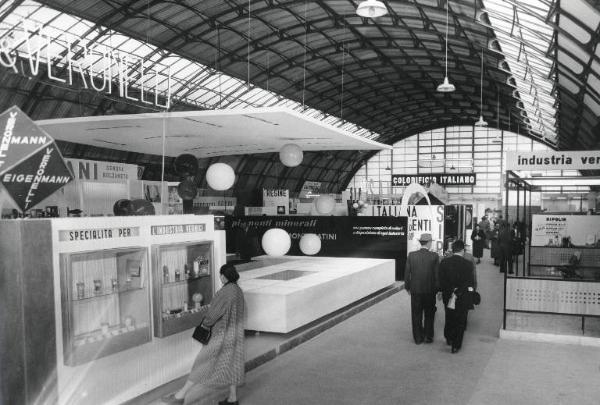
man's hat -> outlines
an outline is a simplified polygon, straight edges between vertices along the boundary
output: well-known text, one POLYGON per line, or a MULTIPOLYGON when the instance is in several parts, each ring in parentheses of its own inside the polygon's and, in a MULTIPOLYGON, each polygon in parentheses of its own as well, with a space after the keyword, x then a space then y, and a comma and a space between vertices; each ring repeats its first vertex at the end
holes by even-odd
POLYGON ((432 241, 432 235, 429 233, 422 233, 420 236, 419 241, 422 242, 427 242, 432 241))

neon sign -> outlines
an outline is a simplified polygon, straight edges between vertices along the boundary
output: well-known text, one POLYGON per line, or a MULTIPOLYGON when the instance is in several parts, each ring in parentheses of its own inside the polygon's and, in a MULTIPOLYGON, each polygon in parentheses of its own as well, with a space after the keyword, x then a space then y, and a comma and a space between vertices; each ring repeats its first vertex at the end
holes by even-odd
POLYGON ((171 73, 170 66, 161 66, 143 58, 113 49, 108 46, 99 44, 91 47, 78 44, 82 40, 67 33, 62 33, 53 36, 49 29, 39 26, 32 29, 26 20, 22 20, 20 25, 22 37, 17 41, 13 31, 0 41, 0 64, 18 74, 37 77, 40 73, 40 65, 45 65, 47 79, 72 86, 77 79, 84 88, 108 94, 118 93, 120 97, 130 100, 168 109, 170 105, 171 91, 171 73), (19 57, 24 58, 26 63, 19 63, 19 57), (118 88, 112 88, 115 80, 118 88))

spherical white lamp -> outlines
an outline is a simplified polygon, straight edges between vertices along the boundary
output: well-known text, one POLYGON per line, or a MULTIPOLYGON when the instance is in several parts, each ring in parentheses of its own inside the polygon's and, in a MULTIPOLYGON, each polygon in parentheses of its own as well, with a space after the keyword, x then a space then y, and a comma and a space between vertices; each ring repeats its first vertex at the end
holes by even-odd
POLYGON ((321 195, 315 199, 315 207, 317 212, 322 215, 327 215, 331 213, 334 209, 336 203, 334 198, 330 195, 321 195))
POLYGON ((279 154, 280 160, 285 166, 290 167, 295 167, 301 164, 303 157, 303 151, 298 145, 294 144, 285 144, 280 150, 279 154))
POLYGON ((214 190, 222 191, 228 189, 234 184, 235 180, 235 174, 233 169, 228 165, 224 163, 215 163, 210 165, 206 173, 206 180, 210 188, 214 190))
POLYGON ((291 239, 289 234, 285 230, 278 228, 273 228, 266 231, 262 238, 261 244, 263 249, 267 255, 272 256, 282 256, 286 254, 289 250, 291 246, 291 239))
POLYGON ((318 235, 308 233, 310 234, 304 234, 299 241, 299 245, 300 249, 304 254, 309 255, 315 255, 320 251, 321 247, 321 241, 318 235))

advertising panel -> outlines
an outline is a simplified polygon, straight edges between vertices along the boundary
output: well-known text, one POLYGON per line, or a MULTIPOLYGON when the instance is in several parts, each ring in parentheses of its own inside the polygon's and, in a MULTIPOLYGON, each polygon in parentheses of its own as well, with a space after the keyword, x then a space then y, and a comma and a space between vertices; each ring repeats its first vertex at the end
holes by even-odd
POLYGON ((239 252, 243 259, 248 260, 252 257, 264 254, 261 245, 262 235, 271 228, 281 228, 288 232, 292 240, 292 244, 288 255, 305 255, 300 251, 299 240, 306 233, 316 233, 321 238, 321 249, 315 256, 381 258, 392 258, 396 260, 396 280, 402 279, 406 257, 407 217, 384 217, 294 216, 260 217, 226 217, 227 242, 228 252, 239 252))
POLYGON ((444 225, 444 206, 442 205, 408 205, 403 212, 400 205, 370 205, 366 215, 379 216, 390 216, 407 217, 407 252, 417 250, 421 247, 418 241, 422 233, 430 233, 433 239, 432 250, 439 251, 443 251, 444 225))
POLYGON ((74 179, 52 137, 40 128, 26 115, 15 105, 0 115, 0 126, 2 133, 0 140, 0 182, 19 208, 23 211, 30 209, 74 179))
POLYGON ((289 189, 263 189, 263 207, 276 207, 278 215, 285 215, 289 214, 289 189))
POLYGON ((416 183, 424 186, 428 186, 432 184, 437 184, 441 186, 474 186, 476 183, 476 173, 431 173, 429 174, 417 174, 419 175, 412 174, 408 175, 396 174, 391 174, 391 180, 392 186, 401 187, 407 186, 412 183, 416 183))
POLYGON ((563 246, 568 245, 586 247, 593 247, 597 246, 600 239, 600 216, 592 215, 572 215, 541 214, 532 216, 532 225, 531 246, 563 246))

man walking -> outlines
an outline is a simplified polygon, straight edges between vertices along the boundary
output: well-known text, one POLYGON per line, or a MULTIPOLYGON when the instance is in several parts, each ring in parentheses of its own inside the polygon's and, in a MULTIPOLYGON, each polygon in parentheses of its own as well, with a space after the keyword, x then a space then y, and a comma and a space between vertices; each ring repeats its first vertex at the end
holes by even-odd
POLYGON ((464 258, 464 241, 458 240, 453 243, 452 247, 453 255, 442 260, 439 267, 440 287, 445 310, 446 317, 444 331, 447 344, 452 346, 452 353, 458 352, 462 346, 462 342, 467 320, 468 310, 473 308, 470 292, 474 290, 475 281, 474 278, 474 266, 472 262, 464 258))
POLYGON ((436 310, 436 293, 438 289, 438 270, 439 258, 437 254, 429 250, 432 243, 432 237, 430 233, 422 233, 419 240, 421 246, 420 250, 410 252, 407 258, 405 270, 405 289, 411 296, 411 312, 413 337, 416 344, 421 344, 424 340, 427 344, 433 342, 434 330, 434 318, 436 310))

